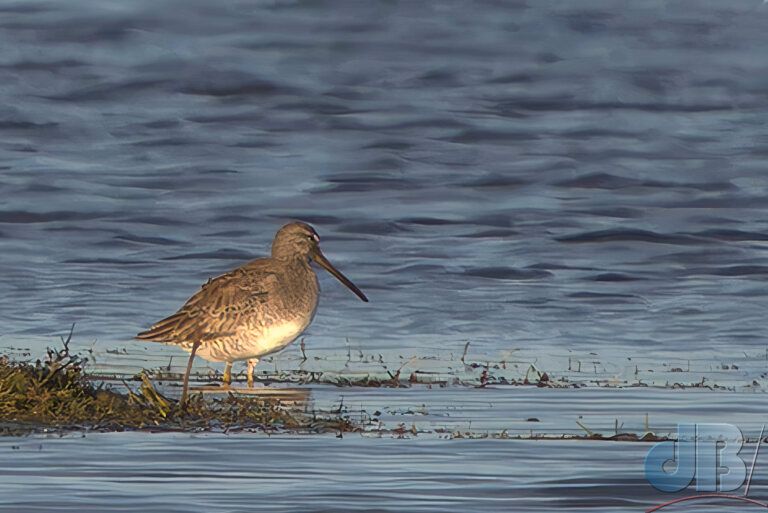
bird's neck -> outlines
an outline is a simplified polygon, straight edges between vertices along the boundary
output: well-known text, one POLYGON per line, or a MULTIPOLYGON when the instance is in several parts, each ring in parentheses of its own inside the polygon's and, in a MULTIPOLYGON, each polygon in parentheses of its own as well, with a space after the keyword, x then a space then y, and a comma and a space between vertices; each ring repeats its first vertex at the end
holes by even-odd
POLYGON ((297 254, 295 252, 288 254, 277 254, 276 256, 273 252, 272 259, 278 260, 287 264, 293 267, 309 267, 309 258, 304 255, 297 254))
POLYGON ((281 243, 279 241, 275 241, 272 246, 271 251, 271 255, 273 259, 288 261, 295 260, 308 259, 308 255, 301 251, 297 251, 297 249, 293 244, 281 243))

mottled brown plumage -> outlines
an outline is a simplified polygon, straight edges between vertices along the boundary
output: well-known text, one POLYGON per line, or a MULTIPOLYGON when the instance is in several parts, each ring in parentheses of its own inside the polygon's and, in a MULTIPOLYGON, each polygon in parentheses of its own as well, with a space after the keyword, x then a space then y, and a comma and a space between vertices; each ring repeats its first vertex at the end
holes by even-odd
POLYGON ((225 373, 225 385, 229 382, 232 361, 249 360, 248 383, 252 386, 252 370, 259 358, 280 350, 297 338, 312 321, 318 304, 319 287, 316 275, 309 262, 314 261, 327 270, 365 301, 366 297, 357 287, 332 266, 320 251, 318 235, 312 227, 304 223, 289 223, 278 231, 273 242, 271 257, 251 261, 236 269, 209 281, 174 314, 156 323, 148 330, 137 334, 138 339, 177 345, 191 352, 185 376, 182 402, 186 399, 189 373, 195 354, 208 360, 227 362, 225 373))

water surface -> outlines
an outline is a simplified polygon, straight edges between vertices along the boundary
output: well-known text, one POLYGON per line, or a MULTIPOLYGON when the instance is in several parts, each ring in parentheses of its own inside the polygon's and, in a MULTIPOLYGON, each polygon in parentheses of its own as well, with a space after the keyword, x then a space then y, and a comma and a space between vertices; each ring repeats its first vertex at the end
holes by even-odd
MULTIPOLYGON (((636 403, 581 389, 551 396, 456 387, 440 390, 316 391, 317 401, 331 404, 354 393, 361 408, 382 408, 395 424, 400 411, 474 405, 445 427, 456 430, 471 419, 489 431, 526 429, 527 417, 541 417, 542 430, 577 431, 574 416, 609 431, 617 417, 639 431, 646 412, 668 430, 676 420, 732 420, 756 428, 768 359, 765 345, 768 133, 767 5, 759 0, 717 1, 442 2, 188 1, 37 1, 0 3, 0 288, 3 352, 33 359, 77 322, 74 345, 89 352, 98 370, 130 372, 180 361, 180 350, 130 340, 153 321, 172 312, 207 279, 268 251, 272 234, 285 221, 299 218, 317 226, 326 253, 372 300, 364 305, 328 276, 322 276, 323 301, 305 340, 313 369, 343 370, 351 360, 394 370, 413 356, 455 367, 468 340, 468 363, 514 362, 504 371, 520 380, 531 366, 589 385, 722 383, 728 390, 661 396, 640 387, 636 403)), ((1 440, 0 506, 9 511, 352 511, 640 511, 658 498, 639 473, 646 445, 494 440, 285 438, 117 434, 43 439, 1 440)), ((298 362, 294 347, 263 365, 272 371, 298 362)))
POLYGON ((345 348, 345 337, 362 350, 425 353, 446 347, 459 351, 467 339, 491 355, 514 348, 630 353, 738 352, 764 349, 766 194, 766 14, 762 2, 476 2, 349 2, 342 6, 312 2, 170 2, 44 2, 4 3, 0 19, 0 95, 0 260, 5 344, 40 349, 76 321, 79 345, 173 355, 175 351, 129 341, 132 335, 162 315, 171 313, 207 279, 268 251, 273 232, 285 221, 300 218, 316 225, 328 255, 368 293, 372 303, 364 305, 326 275, 321 308, 307 341, 316 349, 345 348))

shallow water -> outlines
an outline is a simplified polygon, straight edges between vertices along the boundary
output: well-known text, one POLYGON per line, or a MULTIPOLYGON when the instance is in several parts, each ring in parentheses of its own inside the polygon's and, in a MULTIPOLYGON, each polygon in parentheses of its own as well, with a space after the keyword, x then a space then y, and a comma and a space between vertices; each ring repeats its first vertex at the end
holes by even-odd
POLYGON ((371 511, 439 512, 444 511, 581 511, 598 497, 603 505, 597 511, 641 511, 647 486, 640 480, 631 463, 642 460, 644 444, 611 444, 552 442, 546 447, 529 442, 365 439, 347 437, 342 440, 328 438, 268 439, 258 437, 211 435, 200 436, 115 434, 61 439, 29 439, 17 443, 14 451, 7 440, 0 440, 0 452, 15 460, 14 469, 0 467, 0 508, 20 512, 65 511, 91 511, 108 512, 140 509, 157 512, 265 511, 272 512, 371 511), (583 462, 584 450, 590 450, 590 462, 582 466, 581 476, 569 470, 583 462), (81 455, 76 469, 68 462, 72 452, 81 455), (537 465, 524 468, 518 463, 526 459, 535 459, 537 465), (147 470, 147 461, 153 461, 152 470, 147 470))
MULTIPOLYGON (((69 511, 237 512, 244 511, 314 512, 325 511, 437 512, 584 511, 638 512, 694 490, 675 495, 658 492, 646 482, 642 466, 651 443, 565 440, 522 440, 493 438, 505 429, 509 436, 524 435, 529 430, 538 435, 580 432, 574 421, 578 419, 592 430, 611 436, 616 418, 624 431, 642 431, 646 412, 650 429, 661 435, 674 431, 677 422, 734 422, 754 442, 765 419, 763 395, 661 390, 566 390, 518 389, 469 389, 459 396, 444 390, 406 390, 396 397, 381 390, 345 389, 345 403, 352 414, 356 403, 383 410, 382 421, 390 429, 400 423, 416 426, 418 434, 376 433, 315 436, 268 436, 261 434, 158 434, 134 433, 50 435, 0 439, 0 510, 18 512, 69 511), (490 436, 483 439, 449 439, 436 429, 490 436), (524 418, 535 415, 540 422, 526 422, 524 418)), ((768 485, 760 452, 749 496, 759 500, 768 497, 768 485)), ((746 511, 698 502, 675 511, 746 511)), ((333 391, 314 390, 315 400, 322 406, 334 397, 333 391)), ((756 447, 751 443, 742 448, 742 457, 749 463, 756 447)))
POLYGON ((460 350, 466 340, 492 355, 515 348, 594 351, 610 358, 618 354, 762 351, 765 304, 766 174, 765 22, 768 8, 759 1, 749 2, 480 2, 471 9, 461 2, 349 3, 342 9, 315 2, 207 3, 103 2, 7 3, 0 7, 0 95, 0 231, 4 344, 39 349, 76 322, 79 345, 173 355, 177 351, 129 341, 133 334, 179 306, 206 279, 266 252, 275 229, 291 218, 315 223, 327 254, 370 295, 372 303, 364 305, 326 275, 321 309, 308 334, 308 345, 319 350, 345 347, 345 338, 366 352, 460 350))
MULTIPOLYGON (((720 383, 731 390, 656 397, 657 391, 631 390, 643 399, 625 404, 604 391, 570 390, 543 399, 525 388, 505 392, 500 415, 480 406, 495 391, 458 387, 436 391, 316 389, 316 400, 327 405, 353 393, 363 409, 383 408, 396 425, 400 410, 474 404, 459 421, 446 427, 459 429, 469 419, 490 431, 524 429, 533 408, 561 412, 539 420, 550 432, 572 432, 579 414, 608 432, 617 416, 639 430, 645 412, 668 428, 680 417, 695 421, 729 418, 755 428, 768 362, 764 337, 768 184, 764 170, 768 146, 767 4, 758 0, 720 1, 439 2, 179 1, 45 1, 0 2, 0 287, 2 352, 33 359, 77 322, 74 343, 100 371, 132 373, 143 367, 180 366, 180 350, 130 340, 153 321, 172 312, 207 279, 267 252, 273 232, 285 221, 299 218, 317 226, 326 254, 370 296, 365 305, 325 274, 320 310, 306 337, 309 366, 318 371, 420 370, 480 374, 457 364, 468 340, 467 363, 511 362, 505 373, 516 380, 534 367, 585 385, 720 383)), ((229 511, 373 511, 639 511, 653 502, 637 464, 645 453, 642 445, 482 440, 266 439, 262 437, 120 434, 58 439, 1 440, 0 506, 10 511, 86 510, 229 511)), ((271 372, 300 364, 296 346, 260 366, 271 372)))

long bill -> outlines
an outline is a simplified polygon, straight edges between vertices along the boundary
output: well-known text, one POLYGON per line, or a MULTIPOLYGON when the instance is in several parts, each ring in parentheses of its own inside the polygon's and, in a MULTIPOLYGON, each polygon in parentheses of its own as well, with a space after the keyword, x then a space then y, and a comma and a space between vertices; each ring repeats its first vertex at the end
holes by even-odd
POLYGON ((319 248, 317 248, 313 253, 312 257, 315 262, 331 274, 352 291, 364 302, 368 302, 368 299, 360 289, 332 265, 329 261, 322 253, 319 248))

